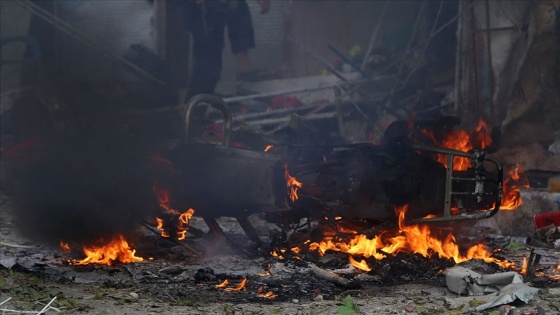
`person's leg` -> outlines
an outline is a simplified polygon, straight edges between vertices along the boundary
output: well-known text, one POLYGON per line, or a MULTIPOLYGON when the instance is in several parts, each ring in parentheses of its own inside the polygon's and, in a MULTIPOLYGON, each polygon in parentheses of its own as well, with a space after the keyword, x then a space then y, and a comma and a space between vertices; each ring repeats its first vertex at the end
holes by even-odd
POLYGON ((185 100, 187 102, 194 96, 198 94, 214 94, 214 91, 220 79, 222 64, 222 51, 215 41, 205 39, 199 40, 195 39, 193 45, 193 61, 192 70, 189 82, 187 93, 185 100))
POLYGON ((237 71, 239 73, 247 73, 253 71, 253 66, 248 54, 248 50, 255 47, 255 43, 253 25, 251 14, 248 5, 245 0, 231 0, 229 3, 229 10, 226 21, 228 30, 228 39, 229 37, 232 53, 235 55, 237 71))
POLYGON ((237 73, 249 73, 253 71, 254 69, 253 64, 251 61, 247 51, 241 51, 235 54, 236 64, 237 73))
POLYGON ((208 1, 200 5, 200 16, 202 17, 196 25, 196 30, 190 33, 193 35, 193 45, 192 49, 193 55, 193 62, 190 80, 185 101, 188 102, 194 95, 201 94, 214 94, 214 91, 220 79, 222 67, 222 53, 224 45, 224 32, 227 8, 225 3, 214 1, 208 1))

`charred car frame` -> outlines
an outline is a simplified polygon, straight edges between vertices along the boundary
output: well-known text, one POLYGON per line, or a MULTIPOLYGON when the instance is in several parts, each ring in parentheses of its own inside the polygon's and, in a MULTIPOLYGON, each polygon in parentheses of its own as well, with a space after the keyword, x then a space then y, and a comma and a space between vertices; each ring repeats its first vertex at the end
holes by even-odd
MULTIPOLYGON (((381 146, 365 143, 323 147, 305 147, 277 146, 267 152, 228 147, 231 130, 231 115, 225 101, 210 95, 198 95, 189 102, 186 110, 184 142, 170 151, 165 157, 174 167, 174 171, 159 179, 159 185, 169 188, 172 207, 179 209, 195 208, 196 215, 203 217, 214 234, 225 236, 215 219, 222 216, 235 217, 251 240, 260 242, 258 234, 249 223, 248 216, 262 212, 267 220, 286 228, 304 218, 317 219, 336 216, 346 219, 363 219, 384 222, 397 222, 394 206, 408 205, 407 221, 428 223, 489 218, 499 211, 502 195, 503 171, 499 162, 482 151, 466 152, 410 142, 411 130, 399 128, 400 121, 389 127, 381 146), (191 123, 194 109, 202 104, 220 109, 224 117, 222 144, 198 143, 192 140, 191 123), (454 170, 455 160, 468 159, 470 166, 464 170, 454 170), (435 159, 435 155, 446 156, 446 166, 435 159)), ((192 233, 202 233, 195 229, 192 233)))

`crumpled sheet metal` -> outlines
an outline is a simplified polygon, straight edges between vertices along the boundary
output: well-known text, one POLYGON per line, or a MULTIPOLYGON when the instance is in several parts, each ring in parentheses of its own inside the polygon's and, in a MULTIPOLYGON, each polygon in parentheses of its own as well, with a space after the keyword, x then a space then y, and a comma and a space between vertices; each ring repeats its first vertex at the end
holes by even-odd
POLYGON ((500 291, 500 289, 509 284, 516 283, 523 283, 523 278, 516 272, 511 271, 499 273, 483 275, 469 269, 459 266, 454 266, 445 270, 445 281, 449 290, 458 294, 481 295, 500 291))
POLYGON ((498 292, 502 288, 507 285, 514 283, 523 283, 523 278, 517 272, 508 272, 493 274, 485 274, 483 275, 464 267, 459 266, 455 266, 445 270, 446 282, 448 288, 453 292, 458 294, 481 295, 488 293, 498 292))
POLYGON ((482 300, 486 303, 470 308, 470 310, 480 311, 497 306, 510 303, 518 299, 527 304, 539 291, 539 288, 534 288, 524 284, 521 275, 515 272, 508 272, 493 274, 482 275, 469 269, 459 266, 455 266, 445 270, 446 282, 449 290, 458 294, 465 294, 478 297, 451 299, 453 298, 445 298, 447 305, 458 305, 472 299, 482 300))
POLYGON ((511 303, 518 299, 524 302, 524 303, 528 303, 541 289, 531 287, 523 283, 514 283, 504 287, 496 294, 496 298, 490 302, 480 305, 474 308, 475 311, 480 311, 497 306, 511 303))

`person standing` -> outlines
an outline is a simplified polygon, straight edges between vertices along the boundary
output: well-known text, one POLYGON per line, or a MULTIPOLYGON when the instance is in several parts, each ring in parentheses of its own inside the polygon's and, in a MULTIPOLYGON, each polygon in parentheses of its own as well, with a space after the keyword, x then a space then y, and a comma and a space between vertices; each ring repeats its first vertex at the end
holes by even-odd
MULTIPOLYGON (((189 100, 197 94, 213 94, 220 79, 222 67, 222 53, 225 43, 225 29, 227 25, 231 47, 236 59, 238 74, 252 73, 254 69, 248 55, 248 50, 255 47, 254 33, 250 11, 248 5, 245 0, 186 0, 180 2, 179 10, 186 28, 192 35, 192 54, 193 60, 192 69, 185 101, 189 100)), ((270 8, 270 0, 256 0, 261 7, 261 13, 266 14, 270 8)))
MULTIPOLYGON (((232 53, 234 54, 236 62, 237 77, 238 79, 251 81, 257 79, 260 74, 260 70, 255 70, 248 53, 249 49, 255 48, 255 39, 252 19, 248 5, 245 0, 232 2, 231 13, 228 17, 227 23, 228 33, 228 37, 230 42, 232 53)), ((261 9, 260 13, 265 14, 269 12, 270 8, 270 4, 269 0, 256 0, 261 9)))

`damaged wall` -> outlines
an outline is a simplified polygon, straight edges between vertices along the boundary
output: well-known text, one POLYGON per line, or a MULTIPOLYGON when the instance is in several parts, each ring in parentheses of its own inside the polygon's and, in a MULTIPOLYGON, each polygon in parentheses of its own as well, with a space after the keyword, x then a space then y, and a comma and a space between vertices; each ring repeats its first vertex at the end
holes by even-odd
POLYGON ((547 145, 555 141, 554 132, 560 130, 560 92, 558 88, 560 81, 560 1, 541 1, 534 7, 535 34, 530 47, 519 71, 519 75, 512 92, 506 100, 506 105, 507 114, 504 121, 505 130, 510 131, 515 136, 512 142, 519 138, 518 145, 534 142, 539 142, 547 145), (522 136, 522 129, 529 130, 534 128, 535 134, 522 136))
MULTIPOLYGON (((560 1, 552 0, 537 1, 474 1, 472 27, 473 39, 465 39, 470 50, 466 52, 476 62, 469 67, 476 77, 469 82, 469 94, 473 94, 473 89, 477 90, 475 99, 470 100, 479 103, 479 111, 495 125, 503 128, 505 132, 512 135, 504 138, 511 143, 525 144, 537 141, 546 142, 554 142, 553 131, 559 129, 560 112, 557 105, 560 101, 558 90, 560 75, 559 71, 560 57, 560 23, 559 19, 560 1), (525 128, 535 129, 534 132, 518 132, 525 128), (528 121, 538 124, 536 128, 526 125, 528 121), (487 51, 488 43, 492 49, 487 51)), ((468 111, 469 104, 463 104, 463 110, 468 111)))

